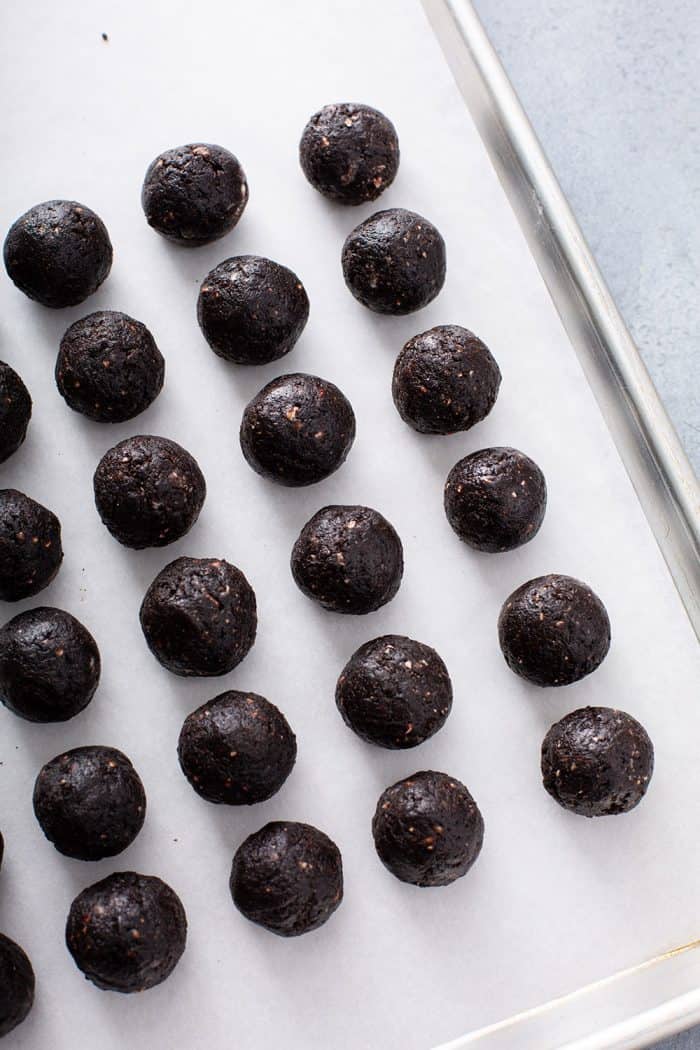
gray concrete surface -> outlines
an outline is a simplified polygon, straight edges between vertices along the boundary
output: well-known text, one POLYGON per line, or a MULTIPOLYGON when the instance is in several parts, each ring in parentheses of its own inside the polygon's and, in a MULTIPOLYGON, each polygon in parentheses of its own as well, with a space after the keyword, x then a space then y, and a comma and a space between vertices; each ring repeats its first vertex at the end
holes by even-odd
POLYGON ((473 0, 523 102, 697 472, 700 468, 700 6, 695 0, 528 0, 473 0))
MULTIPOLYGON (((696 0, 531 0, 473 0, 543 144, 697 472, 700 467, 700 6, 696 0)), ((655 1050, 700 1050, 700 1027, 658 1044, 655 1050)))

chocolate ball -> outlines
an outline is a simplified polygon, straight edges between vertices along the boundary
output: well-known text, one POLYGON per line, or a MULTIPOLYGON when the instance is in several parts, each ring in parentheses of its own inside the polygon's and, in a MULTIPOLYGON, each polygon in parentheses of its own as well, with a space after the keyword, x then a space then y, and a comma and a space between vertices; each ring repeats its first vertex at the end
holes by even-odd
POLYGON ((24 442, 32 411, 32 401, 29 393, 20 376, 6 363, 0 361, 0 462, 7 460, 24 442))
POLYGON ((5 935, 0 934, 0 1037, 5 1036, 18 1026, 28 1015, 33 1005, 35 988, 35 975, 29 958, 21 947, 5 935))
POLYGON ((63 559, 60 521, 50 510, 23 493, 14 489, 1 489, 0 494, 0 601, 16 601, 35 595, 47 586, 55 578, 63 559))

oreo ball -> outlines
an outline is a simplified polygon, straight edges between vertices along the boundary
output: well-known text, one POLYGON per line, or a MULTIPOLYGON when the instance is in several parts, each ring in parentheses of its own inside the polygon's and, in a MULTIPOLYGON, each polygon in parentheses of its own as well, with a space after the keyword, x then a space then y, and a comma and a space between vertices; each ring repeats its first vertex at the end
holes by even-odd
POLYGON ((24 442, 32 411, 32 401, 29 393, 20 376, 6 363, 0 361, 0 462, 6 461, 24 442))
POLYGON ((375 848, 383 864, 398 880, 422 887, 445 886, 465 875, 478 857, 483 844, 484 824, 479 808, 466 787, 456 779, 440 772, 425 771, 416 773, 387 788, 380 797, 372 823, 375 848))
POLYGON ((25 1020, 33 1005, 35 989, 35 975, 29 958, 20 946, 5 935, 0 934, 0 1037, 5 1036, 25 1020))
POLYGON ((340 103, 325 106, 311 117, 305 128, 300 141, 299 156, 301 167, 310 184, 326 197, 340 204, 357 205, 375 200, 394 181, 399 165, 399 142, 394 125, 383 113, 367 105, 350 103, 340 103))
POLYGON ((403 573, 403 551, 400 539, 394 528, 378 511, 362 506, 335 505, 322 508, 305 525, 294 545, 291 558, 291 568, 294 579, 301 591, 329 611, 350 614, 365 614, 375 611, 392 599, 398 591, 403 573))
POLYGON ((55 368, 55 378, 59 392, 70 408, 97 422, 124 422, 143 412, 156 398, 163 386, 165 362, 149 330, 140 322, 125 314, 115 311, 101 311, 88 315, 71 325, 62 338, 55 368))
POLYGON ((398 208, 378 212, 358 225, 347 237, 342 252, 342 267, 346 285, 357 300, 376 313, 403 315, 425 307, 438 295, 444 283, 446 272, 446 254, 444 240, 434 225, 416 213, 398 208))
POLYGON ((106 452, 100 461, 94 475, 94 498, 99 515, 109 532, 123 545, 135 549, 166 546, 187 534, 197 520, 206 496, 206 483, 199 466, 191 454, 174 441, 157 436, 141 435, 123 440, 106 452))
POLYGON ((266 385, 246 406, 240 430, 241 448, 248 464, 261 476, 290 487, 310 485, 326 478, 341 466, 348 454, 355 437, 355 416, 349 401, 335 385, 316 376, 297 373, 276 378, 266 385))
POLYGON ((16 601, 35 595, 47 586, 55 578, 63 559, 61 539, 61 525, 55 514, 25 494, 15 489, 1 489, 0 494, 0 601, 16 601))
POLYGON ((46 723, 67 721, 81 712, 92 699, 99 683, 101 668, 100 654, 96 642, 84 625, 66 611, 49 607, 39 607, 16 615, 0 631, 0 700, 15 714, 29 721, 46 723))
POLYGON ((323 925, 341 903, 343 894, 342 858, 339 849, 329 837, 311 825, 295 822, 271 822, 245 840, 234 855, 230 880, 230 888, 234 904, 247 919, 280 936, 289 937, 305 934, 323 925))
POLYGON ((541 769, 545 789, 564 808, 581 816, 592 817, 619 814, 633 809, 645 795, 653 772, 654 749, 646 730, 637 720, 625 712, 605 707, 587 707, 568 714, 549 729, 542 746, 541 769))
POLYGON ((244 172, 236 157, 221 146, 205 143, 194 143, 167 150, 154 159, 147 170, 142 189, 141 202, 148 224, 158 232, 171 241, 188 246, 198 246, 217 240, 234 228, 244 211, 248 198, 248 186, 244 172))
POLYGON ((232 805, 251 805, 272 797, 282 786, 291 772, 296 759, 296 738, 282 712, 265 698, 257 694, 230 690, 201 706, 186 718, 179 737, 178 754, 181 767, 189 783, 200 796, 210 802, 232 805))
POLYGON ((100 989, 125 993, 141 992, 162 983, 173 971, 185 949, 187 930, 185 911, 177 894, 160 878, 128 871, 114 873, 83 890, 72 902, 66 925, 66 943, 76 965, 92 983, 100 989))
POLYGON ((595 670, 607 654, 610 643, 610 623, 604 604, 585 583, 568 576, 553 574, 530 580, 514 591, 503 605, 498 622, 499 642, 507 663, 515 673, 538 686, 562 686, 578 681, 595 670))
POLYGON ((75 201, 53 200, 36 205, 17 219, 8 232, 4 246, 4 259, 7 272, 14 284, 31 299, 47 307, 60 308, 77 305, 96 291, 109 274, 112 263, 112 247, 105 224, 91 209, 75 201))
POLYGON ((392 392, 394 403, 402 419, 418 432, 426 434, 449 434, 467 430, 485 418, 494 406, 501 382, 501 373, 497 363, 485 343, 467 329, 456 325, 445 325, 435 327, 415 336, 407 342, 398 356, 393 373, 392 392))
POLYGON ((481 449, 461 459, 449 472, 444 491, 444 506, 449 523, 460 539, 475 549, 486 552, 501 552, 513 550, 532 539, 540 529, 545 513, 547 498, 546 482, 543 473, 534 461, 518 450, 507 447, 481 449))
POLYGON ((256 599, 255 594, 243 573, 236 567, 223 559, 198 559, 182 557, 170 563, 158 574, 146 593, 140 609, 140 621, 148 646, 161 664, 173 673, 183 676, 215 676, 228 673, 242 661, 254 643, 257 629, 256 599))
POLYGON ((278 263, 260 256, 244 255, 227 259, 212 269, 201 285, 197 308, 199 325, 208 344, 218 356, 240 365, 261 365, 279 359, 291 351, 302 333, 309 316, 309 301, 303 284, 293 271, 278 263))
POLYGON ((143 826, 146 810, 146 795, 140 778, 127 756, 115 748, 94 745, 79 747, 57 756, 43 766, 36 779, 33 796, 34 813, 44 833, 62 855, 92 862, 117 855, 129 846, 143 826))
POLYGON ((451 682, 446 666, 436 651, 429 646, 404 636, 386 635, 367 642, 354 653, 342 671, 336 686, 336 703, 345 723, 367 742, 391 749, 404 749, 417 746, 437 732, 443 725, 451 709, 453 695, 451 682))

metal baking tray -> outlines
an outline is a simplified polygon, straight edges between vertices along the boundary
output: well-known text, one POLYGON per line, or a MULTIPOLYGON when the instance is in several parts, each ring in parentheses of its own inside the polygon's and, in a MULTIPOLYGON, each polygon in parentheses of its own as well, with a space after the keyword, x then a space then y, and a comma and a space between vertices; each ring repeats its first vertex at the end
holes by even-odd
MULTIPOLYGON (((425 9, 565 327, 623 461, 696 634, 700 635, 700 486, 631 337, 513 87, 470 0, 422 0, 425 9)), ((444 1045, 443 1050, 474 1046, 493 1048, 558 1047, 568 1050, 635 1050, 700 1021, 700 941, 694 940, 585 987, 444 1045)))
MULTIPOLYGON (((700 1016, 697 886, 700 852, 695 830, 700 789, 697 644, 680 598, 697 625, 699 585, 697 488, 675 436, 521 110, 470 6, 457 0, 361 0, 237 2, 36 0, 5 6, 0 65, 8 86, 0 229, 36 201, 62 196, 81 200, 103 216, 116 247, 113 272, 95 296, 73 311, 43 311, 0 280, 0 354, 24 376, 36 404, 28 441, 2 468, 2 480, 51 506, 62 520, 66 562, 40 601, 68 609, 88 625, 102 648, 103 676, 96 698, 78 718, 59 726, 31 726, 0 709, 0 824, 7 846, 0 882, 0 929, 26 947, 37 972, 37 1002, 28 1020, 4 1041, 9 1050, 153 1050, 309 1050, 423 1050, 441 1045, 502 1050, 633 1047, 700 1016), (181 894, 189 919, 188 949, 169 980, 140 996, 107 995, 82 980, 62 944, 65 916, 76 892, 110 872, 126 868, 159 874, 181 894), (241 566, 256 589, 261 623, 255 647, 237 670, 219 681, 179 681, 158 666, 143 642, 137 612, 145 589, 164 564, 180 555, 225 557, 241 566), (298 765, 277 797, 254 807, 210 807, 194 794, 178 768, 175 747, 185 713, 228 687, 255 690, 281 706, 299 737, 298 765), (233 850, 245 836, 273 818, 307 820, 329 832, 343 850, 347 897, 330 922, 310 936, 284 941, 246 922, 232 907, 227 881, 233 850), (332 697, 337 674, 357 645, 384 632, 409 634, 436 646, 454 678, 455 700, 447 727, 415 751, 386 753, 357 740, 339 719, 332 697), (64 749, 92 742, 121 747, 142 774, 150 806, 142 833, 121 857, 91 865, 60 857, 45 841, 31 811, 32 784, 41 764, 64 749), (356 407, 358 437, 344 467, 318 487, 282 491, 248 470, 236 442, 242 406, 275 374, 310 371, 336 382, 356 407), (625 817, 587 822, 559 809, 541 788, 537 755, 549 724, 585 703, 616 704, 642 719, 656 744, 654 782, 643 804, 625 817), (444 769, 468 784, 485 815, 485 849, 468 877, 443 890, 424 891, 398 883, 378 864, 368 827, 383 787, 420 768, 444 769), (510 673, 499 653, 494 625, 503 599, 524 580, 552 570, 582 577, 600 593, 611 614, 614 645, 598 672, 564 690, 535 690, 510 673), (195 454, 208 481, 208 499, 192 533, 164 551, 127 552, 108 535, 91 506, 91 474, 106 448, 138 431, 173 437, 195 454), (292 541, 311 514, 327 503, 365 503, 387 514, 403 539, 407 569, 397 598, 370 617, 334 617, 314 607, 293 585, 288 565, 292 541), (196 290, 209 269, 230 254, 265 254, 295 268, 310 292, 310 322, 290 357, 260 369, 235 369, 209 352, 195 323, 196 290), (70 413, 56 392, 52 372, 58 341, 69 323, 94 309, 121 309, 148 323, 166 359, 166 388, 146 414, 128 424, 105 427, 70 413), (471 433, 430 441, 402 424, 390 399, 392 363, 406 338, 440 323, 463 323, 485 339, 502 367, 503 382, 494 411, 471 433), (410 207, 436 222, 448 242, 448 278, 434 304, 408 318, 376 318, 354 301, 343 285, 338 256, 346 233, 377 207, 410 207), (138 202, 142 173, 160 149, 197 140, 220 142, 240 155, 252 190, 245 216, 230 238, 191 252, 166 243, 147 228, 138 202), (496 443, 517 445, 540 463, 549 483, 549 505, 541 533, 520 551, 481 556, 461 545, 445 521, 441 495, 447 470, 466 452, 496 443), (303 181, 296 154, 301 127, 319 105, 342 98, 366 100, 390 114, 400 132, 400 176, 374 207, 338 210, 303 181)), ((1 610, 4 618, 37 601, 1 610)))

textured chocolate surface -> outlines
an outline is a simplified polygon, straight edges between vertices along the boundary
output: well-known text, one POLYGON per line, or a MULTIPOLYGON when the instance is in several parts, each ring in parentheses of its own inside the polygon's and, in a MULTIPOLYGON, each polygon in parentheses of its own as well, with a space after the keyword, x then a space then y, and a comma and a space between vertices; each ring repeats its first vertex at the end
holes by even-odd
POLYGON ((145 821, 146 797, 142 782, 128 757, 115 748, 93 745, 80 747, 56 756, 43 766, 36 779, 33 796, 34 812, 43 832, 61 854, 81 860, 94 861, 119 854, 135 839, 145 821))
POLYGON ((323 480, 339 468, 346 459, 355 437, 355 416, 349 401, 334 384, 313 375, 296 373, 279 377, 267 384, 246 406, 240 430, 240 442, 243 453, 250 466, 263 477, 291 487, 308 485, 323 480))
POLYGON ((206 340, 217 355, 235 363, 245 365, 265 364, 282 357, 291 351, 302 333, 309 316, 309 301, 302 282, 289 268, 266 258, 249 254, 227 259, 212 269, 201 285, 197 307, 199 325, 206 340))
POLYGON ((1 489, 0 494, 0 601, 17 601, 37 594, 53 580, 59 569, 63 558, 60 522, 54 513, 22 492, 14 489, 1 489))
POLYGON ((94 475, 94 493, 97 510, 107 529, 123 545, 136 549, 165 546, 184 536, 197 520, 206 496, 206 484, 200 469, 192 455, 172 440, 152 435, 139 435, 124 440, 106 452, 100 461, 94 475))
POLYGON ((576 682, 596 669, 607 654, 610 643, 610 622, 604 605, 589 586, 571 577, 553 574, 528 581, 512 593, 503 605, 498 622, 499 640, 503 654, 510 668, 518 675, 539 686, 560 686, 576 682))
POLYGON ((574 813, 589 817, 619 814, 633 809, 646 794, 653 771, 654 752, 652 743, 644 727, 628 713, 605 707, 590 707, 573 711, 551 727, 543 741, 541 759, 542 776, 545 789, 564 808, 574 813))
POLYGON ((0 462, 4 462, 18 449, 25 439, 32 412, 32 402, 31 397, 21 377, 6 363, 0 361, 0 462))
POLYGON ((336 686, 336 703, 345 723, 367 742, 391 749, 403 749, 418 746, 442 727, 451 709, 453 693, 447 668, 438 653, 429 646, 404 636, 386 635, 367 642, 354 653, 342 671, 336 686))
POLYGON ((34 722, 58 722, 68 720, 82 711, 91 700, 99 683, 101 663, 98 647, 90 632, 72 615, 62 610, 50 607, 40 607, 18 614, 0 629, 0 700, 18 716, 34 722))
POLYGON ((23 949, 13 941, 0 933, 0 1037, 5 1036, 20 1024, 28 1015, 33 1005, 35 988, 35 975, 30 961, 23 949))
POLYGON ((195 791, 207 801, 232 805, 248 805, 267 800, 279 790, 291 772, 296 759, 296 739, 285 717, 277 707, 260 695, 230 690, 199 707, 186 718, 179 737, 178 754, 182 770, 195 791))
POLYGON ((97 422, 122 422, 134 417, 146 409, 156 398, 163 386, 165 362, 149 330, 142 323, 127 315, 116 311, 101 311, 90 314, 71 325, 62 338, 55 368, 56 386, 69 407, 97 422))
POLYGON ((393 124, 384 114, 370 106, 353 103, 328 104, 310 118, 301 137, 299 152, 300 163, 307 180, 321 193, 338 204, 357 205, 375 200, 394 180, 398 170, 400 156, 398 138, 393 124))
POLYGON ((323 507, 305 525, 294 545, 291 558, 291 569, 295 581, 304 594, 330 611, 352 614, 364 614, 374 611, 391 600, 398 591, 403 573, 403 551, 400 539, 392 525, 378 511, 362 506, 336 506, 323 507))
POLYGON ((209 243, 225 235, 238 223, 248 200, 248 186, 244 172, 237 158, 222 146, 206 143, 193 143, 165 151, 156 157, 147 170, 142 189, 141 202, 148 224, 171 241, 190 246, 197 246, 209 243))
POLYGON ((478 857, 483 844, 484 822, 478 807, 465 785, 441 772, 423 771, 401 780, 384 791, 378 802, 372 825, 375 847, 382 862, 392 874, 402 881, 423 887, 444 886, 465 875, 478 857))
POLYGON ((324 924, 341 903, 343 894, 343 878, 341 854, 334 842, 326 835, 311 825, 294 822, 271 822, 246 839, 235 853, 232 866, 230 888, 235 905, 247 919, 280 936, 291 937, 310 932, 324 924))
POLYGON ((433 224, 418 214, 404 209, 391 209, 378 212, 358 225, 348 236, 342 249, 342 265, 345 281, 353 296, 364 305, 375 312, 397 315, 408 314, 425 306, 437 296, 444 283, 446 272, 446 253, 444 240, 433 224))
POLYGON ((441 325, 417 335, 407 342, 398 356, 393 373, 392 392, 395 405, 403 420, 420 433, 433 434, 449 434, 469 429, 488 415, 496 400, 501 381, 501 371, 486 344, 468 330, 456 325, 441 325))
POLYGON ((4 246, 4 259, 7 272, 14 284, 30 298, 48 307, 59 308, 77 305, 95 291, 109 274, 112 262, 112 246, 104 222, 90 209, 76 201, 54 200, 35 205, 16 220, 8 232, 4 246))

